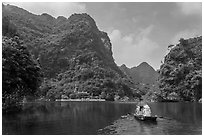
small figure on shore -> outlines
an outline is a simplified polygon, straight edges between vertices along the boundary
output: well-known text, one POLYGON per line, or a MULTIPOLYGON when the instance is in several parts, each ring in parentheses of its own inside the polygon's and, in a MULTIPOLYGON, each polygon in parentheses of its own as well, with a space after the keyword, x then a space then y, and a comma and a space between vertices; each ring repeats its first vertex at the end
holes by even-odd
POLYGON ((138 115, 147 116, 151 116, 151 112, 150 108, 146 102, 144 102, 142 98, 140 98, 140 102, 137 104, 136 113, 138 115))

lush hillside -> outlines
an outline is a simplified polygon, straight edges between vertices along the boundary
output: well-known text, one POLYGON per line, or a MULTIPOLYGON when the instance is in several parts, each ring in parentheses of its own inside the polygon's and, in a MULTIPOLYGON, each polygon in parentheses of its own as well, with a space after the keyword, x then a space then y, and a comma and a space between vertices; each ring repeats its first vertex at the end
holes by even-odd
POLYGON ((74 97, 76 92, 87 92, 89 95, 98 96, 112 100, 115 95, 119 95, 121 97, 128 96, 132 96, 132 92, 130 88, 130 81, 125 76, 123 72, 116 65, 112 56, 112 47, 107 33, 103 32, 98 29, 94 20, 87 14, 73 14, 68 19, 61 17, 55 18, 45 13, 41 15, 36 15, 17 7, 9 5, 4 5, 2 9, 2 17, 10 20, 10 23, 15 25, 17 29, 17 33, 27 46, 29 50, 40 63, 45 78, 44 82, 41 86, 41 90, 39 91, 39 95, 55 99, 63 96, 74 97))
POLYGON ((34 96, 40 84, 41 84, 42 76, 41 70, 39 65, 37 61, 33 59, 26 46, 22 43, 16 35, 14 38, 10 38, 3 35, 2 40, 2 108, 4 112, 12 111, 18 107, 22 101, 24 96, 34 96))
POLYGON ((129 68, 124 65, 120 66, 120 68, 128 77, 132 79, 135 84, 139 83, 150 84, 155 84, 157 80, 158 76, 158 74, 148 63, 144 62, 142 63, 136 67, 129 68))
POLYGON ((182 100, 195 101, 199 100, 202 96, 202 37, 195 37, 197 38, 184 39, 180 39, 179 43, 176 45, 170 45, 169 47, 171 48, 170 52, 166 56, 163 64, 161 65, 160 70, 160 76, 159 78, 160 88, 162 92, 161 97, 165 99, 171 99, 182 100))

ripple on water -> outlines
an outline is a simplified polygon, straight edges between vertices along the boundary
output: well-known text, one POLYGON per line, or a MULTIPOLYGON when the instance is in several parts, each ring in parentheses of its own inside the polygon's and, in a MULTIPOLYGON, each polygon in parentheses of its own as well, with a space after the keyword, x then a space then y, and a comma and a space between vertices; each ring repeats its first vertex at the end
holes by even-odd
POLYGON ((202 129, 191 126, 190 125, 186 123, 184 124, 172 119, 158 118, 156 123, 149 123, 137 120, 131 115, 129 115, 125 118, 121 118, 117 120, 110 125, 106 127, 103 129, 99 130, 98 134, 106 134, 125 135, 165 135, 172 134, 176 135, 187 134, 202 134, 202 129))

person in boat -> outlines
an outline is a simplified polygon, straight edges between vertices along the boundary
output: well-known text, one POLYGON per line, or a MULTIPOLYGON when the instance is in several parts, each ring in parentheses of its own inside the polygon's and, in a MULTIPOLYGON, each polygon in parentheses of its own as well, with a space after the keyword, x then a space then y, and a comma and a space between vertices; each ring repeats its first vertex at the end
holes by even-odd
POLYGON ((140 102, 138 104, 136 109, 136 113, 137 115, 146 116, 151 116, 151 110, 147 103, 142 100, 144 99, 140 98, 140 102))

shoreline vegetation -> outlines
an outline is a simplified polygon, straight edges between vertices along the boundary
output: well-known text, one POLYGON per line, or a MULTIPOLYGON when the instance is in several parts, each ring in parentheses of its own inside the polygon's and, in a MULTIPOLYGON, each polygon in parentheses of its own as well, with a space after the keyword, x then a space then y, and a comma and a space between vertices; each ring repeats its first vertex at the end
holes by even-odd
MULTIPOLYGON (((35 102, 39 102, 43 101, 48 102, 64 102, 68 101, 79 102, 87 102, 91 101, 90 102, 94 101, 99 102, 110 102, 125 103, 137 103, 140 101, 137 99, 120 99, 112 101, 104 99, 98 98, 79 98, 73 99, 69 98, 65 99, 57 99, 53 100, 49 99, 42 98, 38 99, 37 99, 33 101, 32 100, 28 101, 27 100, 23 100, 23 103, 35 102)), ((192 101, 176 100, 165 99, 161 100, 145 100, 145 102, 150 103, 157 102, 164 103, 169 102, 173 103, 180 102, 192 102, 192 101)), ((198 103, 202 103, 202 99, 201 98, 198 102, 197 100, 198 103)))
POLYGON ((70 101, 107 101, 104 99, 56 99, 55 101, 57 102, 70 101))

